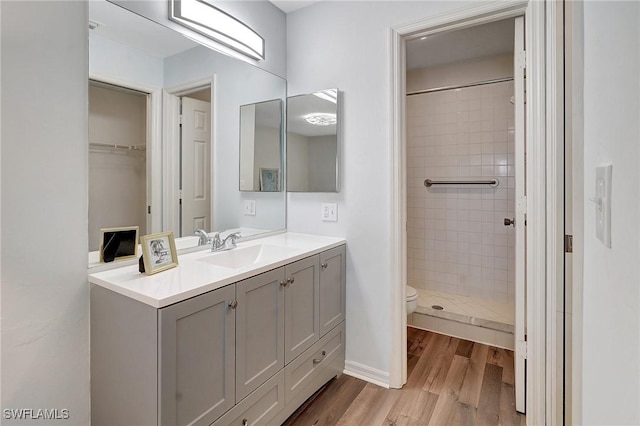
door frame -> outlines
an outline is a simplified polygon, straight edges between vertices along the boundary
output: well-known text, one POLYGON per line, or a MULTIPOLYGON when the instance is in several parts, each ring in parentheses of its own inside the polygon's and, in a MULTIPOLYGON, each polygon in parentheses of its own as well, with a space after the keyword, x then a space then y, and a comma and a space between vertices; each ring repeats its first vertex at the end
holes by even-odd
POLYGON ((215 176, 214 172, 215 114, 215 75, 208 78, 165 88, 163 92, 163 115, 165 119, 163 125, 163 164, 165 172, 163 178, 163 229, 180 229, 180 207, 179 203, 180 195, 180 175, 181 171, 180 156, 180 132, 179 117, 181 113, 181 107, 180 98, 189 94, 205 89, 209 86, 211 93, 211 115, 210 122, 211 134, 210 165, 211 174, 210 178, 211 206, 210 204, 211 226, 213 226, 215 176))
POLYGON ((90 72, 88 79, 145 93, 148 95, 147 106, 146 135, 146 166, 147 170, 146 183, 146 203, 152 212, 146 215, 147 219, 146 227, 148 233, 161 232, 163 222, 163 195, 161 182, 162 176, 162 112, 162 89, 155 87, 138 84, 112 77, 90 72))
POLYGON ((561 116, 557 103, 558 87, 558 50, 562 45, 562 34, 557 34, 557 11, 542 1, 511 1, 474 4, 445 14, 393 27, 391 31, 391 153, 390 211, 391 229, 390 241, 391 275, 391 331, 389 385, 395 388, 401 387, 407 379, 405 282, 407 274, 406 257, 406 140, 405 117, 406 60, 405 42, 407 37, 461 28, 525 14, 527 74, 526 148, 528 153, 527 176, 527 266, 527 325, 528 329, 527 394, 527 422, 531 424, 550 424, 554 422, 556 410, 554 373, 557 361, 556 310, 556 292, 557 278, 563 267, 559 241, 564 237, 558 231, 562 226, 556 211, 561 194, 562 147, 561 116))

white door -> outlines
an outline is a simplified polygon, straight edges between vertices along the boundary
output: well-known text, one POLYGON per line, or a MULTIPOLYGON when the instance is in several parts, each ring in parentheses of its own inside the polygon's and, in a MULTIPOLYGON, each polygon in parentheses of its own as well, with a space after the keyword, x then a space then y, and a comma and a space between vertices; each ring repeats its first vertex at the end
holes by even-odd
POLYGON ((515 382, 516 411, 524 413, 526 406, 525 380, 526 370, 526 301, 525 297, 526 285, 526 231, 526 196, 525 189, 526 179, 525 124, 525 38, 524 17, 517 17, 515 21, 514 60, 514 87, 515 129, 515 196, 516 203, 515 216, 515 245, 516 249, 515 258, 516 262, 515 269, 515 382))
POLYGON ((181 154, 181 236, 193 235, 196 229, 211 230, 211 136, 211 103, 186 97, 182 97, 181 154))

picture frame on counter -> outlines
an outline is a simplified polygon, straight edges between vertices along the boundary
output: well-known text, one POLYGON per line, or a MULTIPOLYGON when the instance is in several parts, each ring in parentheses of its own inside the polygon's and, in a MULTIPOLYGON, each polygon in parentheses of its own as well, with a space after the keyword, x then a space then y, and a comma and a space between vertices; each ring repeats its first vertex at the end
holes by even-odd
POLYGON ((127 227, 104 228, 100 229, 100 237, 99 254, 101 263, 108 263, 116 261, 120 261, 137 258, 138 254, 138 248, 139 226, 125 226, 127 227))
POLYGON ((168 232, 164 232, 145 235, 141 237, 142 254, 144 266, 144 272, 148 275, 154 274, 178 266, 178 259, 173 231, 168 232))

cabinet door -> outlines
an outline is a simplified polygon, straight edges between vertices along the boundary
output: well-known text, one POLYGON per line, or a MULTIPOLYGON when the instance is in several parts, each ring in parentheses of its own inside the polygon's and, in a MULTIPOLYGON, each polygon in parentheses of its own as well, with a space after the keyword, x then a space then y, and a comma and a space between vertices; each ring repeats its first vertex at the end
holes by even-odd
POLYGON ((286 266, 285 315, 285 363, 288 363, 314 344, 319 338, 319 258, 317 255, 293 263, 286 266))
POLYGON ((345 292, 346 254, 345 245, 320 253, 320 295, 319 299, 320 325, 320 335, 322 336, 333 328, 345 319, 345 292))
POLYGON ((284 287, 280 285, 284 280, 284 268, 279 268, 237 283, 236 288, 237 299, 236 318, 236 401, 241 400, 281 369, 284 365, 284 287))
POLYGON ((235 297, 235 289, 233 285, 222 288, 159 310, 160 336, 160 425, 209 425, 234 405, 235 337, 235 312, 231 307, 235 297))

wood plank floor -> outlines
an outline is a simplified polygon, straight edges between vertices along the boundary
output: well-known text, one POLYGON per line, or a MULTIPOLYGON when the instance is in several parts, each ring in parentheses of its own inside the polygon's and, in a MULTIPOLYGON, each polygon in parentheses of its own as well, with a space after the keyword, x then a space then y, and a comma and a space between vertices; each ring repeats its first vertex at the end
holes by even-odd
POLYGON ((408 357, 408 382, 402 389, 386 389, 343 374, 330 382, 314 395, 285 422, 286 426, 369 425, 373 426, 428 425, 525 425, 525 416, 515 412, 514 374, 513 352, 506 350, 409 327, 407 347, 408 357))

